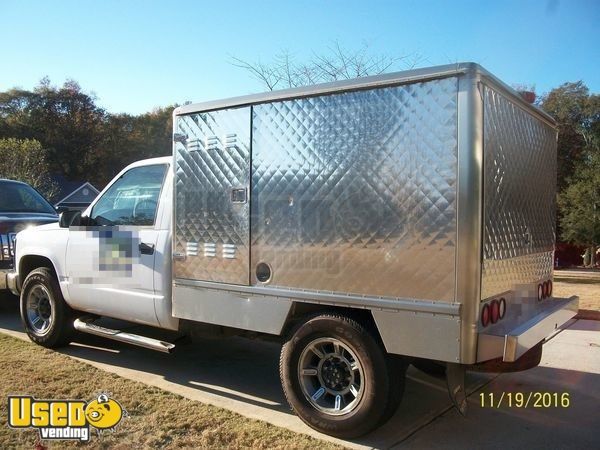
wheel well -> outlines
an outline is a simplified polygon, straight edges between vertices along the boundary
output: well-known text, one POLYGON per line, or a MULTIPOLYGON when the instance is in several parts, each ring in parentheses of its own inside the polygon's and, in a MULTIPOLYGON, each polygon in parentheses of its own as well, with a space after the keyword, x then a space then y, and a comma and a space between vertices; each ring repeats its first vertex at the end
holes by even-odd
POLYGON ((320 313, 330 313, 334 312, 338 314, 342 314, 355 320, 365 327, 385 350, 385 347, 371 312, 369 309, 343 307, 299 302, 294 302, 292 306, 291 312, 287 320, 281 335, 286 339, 292 333, 295 328, 302 320, 320 313))
POLYGON ((30 272, 37 268, 42 267, 48 267, 53 273, 56 277, 56 273, 52 262, 46 257, 35 255, 28 255, 21 258, 19 266, 19 274, 21 282, 22 283, 30 272))

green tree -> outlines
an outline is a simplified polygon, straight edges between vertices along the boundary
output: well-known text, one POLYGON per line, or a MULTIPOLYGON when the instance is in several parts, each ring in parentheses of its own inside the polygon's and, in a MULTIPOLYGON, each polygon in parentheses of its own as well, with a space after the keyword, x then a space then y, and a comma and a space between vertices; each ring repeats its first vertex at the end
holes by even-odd
POLYGON ((600 225, 598 198, 599 175, 600 129, 600 96, 591 93, 583 81, 562 84, 541 98, 540 105, 543 109, 554 117, 558 125, 557 162, 557 185, 559 194, 558 199, 557 224, 558 235, 563 241, 587 247, 587 254, 593 256, 587 260, 594 264, 595 248, 599 243, 598 232, 600 225))
POLYGON ((135 117, 134 125, 135 135, 137 139, 137 159, 171 155, 172 151, 172 114, 175 106, 171 106, 163 108, 157 108, 150 112, 135 117))
POLYGON ((558 125, 558 164, 557 183, 559 192, 566 188, 570 179, 574 174, 579 163, 589 156, 589 152, 598 148, 600 137, 600 96, 594 94, 590 95, 588 87, 581 81, 573 83, 565 83, 542 97, 541 106, 544 110, 554 117, 558 125))
POLYGON ((13 89, 0 93, 0 138, 33 139, 39 142, 46 151, 47 170, 51 173, 60 174, 71 180, 87 180, 102 188, 123 166, 140 159, 171 154, 172 118, 173 106, 158 108, 142 115, 110 114, 97 106, 94 94, 83 92, 79 84, 71 80, 58 87, 51 85, 48 79, 43 79, 33 91, 13 89))
POLYGON ((95 170, 98 161, 102 160, 102 128, 106 115, 105 111, 96 105, 94 95, 85 93, 75 81, 69 80, 60 88, 51 85, 48 79, 44 79, 33 91, 14 89, 0 93, 0 137, 10 137, 22 139, 34 139, 40 142, 47 151, 50 171, 63 174, 70 179, 94 179, 101 175, 95 170))
POLYGON ((97 164, 98 171, 105 177, 103 184, 108 181, 123 167, 132 162, 140 159, 170 155, 172 151, 172 113, 174 106, 163 108, 158 108, 150 112, 136 116, 125 114, 107 115, 103 128, 103 135, 102 150, 104 157, 97 164))
POLYGON ((591 255, 590 265, 594 266, 595 249, 600 245, 600 150, 596 149, 589 154, 584 160, 578 164, 570 183, 559 196, 559 205, 561 209, 561 218, 562 238, 568 242, 587 247, 591 255))
POLYGON ((49 166, 47 158, 47 153, 37 140, 8 138, 9 139, 0 139, 0 160, 2 163, 0 166, 0 178, 11 179, 26 182, 39 191, 47 198, 51 198, 57 193, 58 189, 56 185, 49 177, 49 166))

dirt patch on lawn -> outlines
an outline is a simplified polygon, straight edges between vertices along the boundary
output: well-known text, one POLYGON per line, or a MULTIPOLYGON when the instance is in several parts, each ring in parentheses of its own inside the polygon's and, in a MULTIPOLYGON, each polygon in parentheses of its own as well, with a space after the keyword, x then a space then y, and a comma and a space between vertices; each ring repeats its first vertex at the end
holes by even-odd
POLYGON ((576 295, 580 298, 579 308, 589 310, 600 311, 600 278, 570 277, 562 277, 556 271, 554 279, 553 295, 557 297, 568 297, 576 295))

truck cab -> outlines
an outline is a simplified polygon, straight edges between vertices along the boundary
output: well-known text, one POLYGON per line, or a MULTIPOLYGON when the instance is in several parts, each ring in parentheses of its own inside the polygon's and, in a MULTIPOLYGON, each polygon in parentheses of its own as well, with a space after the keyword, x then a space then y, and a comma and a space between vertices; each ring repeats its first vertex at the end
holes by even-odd
MULTIPOLYGON (((23 243, 17 254, 18 277, 24 281, 31 271, 43 265, 50 269, 69 309, 101 316, 106 316, 168 329, 177 329, 178 321, 172 317, 170 304, 171 288, 170 270, 172 181, 171 157, 164 157, 139 161, 128 166, 115 177, 82 214, 74 210, 62 214, 61 222, 23 231, 17 240, 23 243)), ((40 312, 40 302, 47 303, 43 299, 37 302, 32 299, 23 306, 23 316, 30 327, 39 332, 48 331, 52 326, 51 317, 40 312)))

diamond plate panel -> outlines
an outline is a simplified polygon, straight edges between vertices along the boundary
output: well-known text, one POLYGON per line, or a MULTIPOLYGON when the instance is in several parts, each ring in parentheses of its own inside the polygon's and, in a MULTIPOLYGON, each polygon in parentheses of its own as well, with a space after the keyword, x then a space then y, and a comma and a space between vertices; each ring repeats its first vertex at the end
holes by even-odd
POLYGON ((248 285, 249 257, 249 202, 232 202, 232 190, 249 189, 250 167, 250 107, 181 116, 177 118, 175 152, 176 156, 175 219, 174 253, 185 255, 185 260, 174 260, 175 277, 180 278, 241 284, 248 285))
POLYGON ((552 274, 555 236, 556 156, 556 135, 554 130, 490 88, 484 86, 484 239, 481 295, 483 299, 508 291, 514 290, 517 286, 550 278, 552 274))
POLYGON ((277 286, 380 296, 453 301, 455 288, 457 131, 457 78, 449 78, 395 87, 359 91, 263 104, 253 107, 252 170, 252 226, 251 269, 252 283, 257 284, 253 270, 259 262, 267 262, 272 268, 271 284, 277 286))

